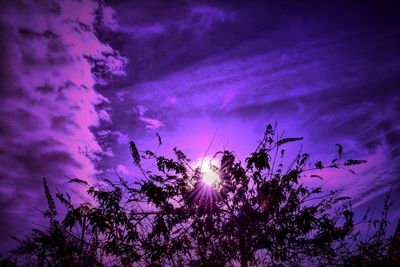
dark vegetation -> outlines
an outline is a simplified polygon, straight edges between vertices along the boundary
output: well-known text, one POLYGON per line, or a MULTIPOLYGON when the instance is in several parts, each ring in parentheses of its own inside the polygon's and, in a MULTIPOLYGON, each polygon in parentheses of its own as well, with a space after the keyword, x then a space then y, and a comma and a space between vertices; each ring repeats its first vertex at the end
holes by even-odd
POLYGON ((322 179, 320 170, 338 168, 352 172, 351 166, 364 163, 364 160, 342 159, 342 145, 337 145, 338 154, 332 162, 312 161, 307 153, 299 152, 293 161, 284 161, 285 145, 303 138, 284 138, 269 124, 258 147, 244 162, 240 162, 233 151, 220 151, 213 157, 220 163, 211 167, 219 174, 221 181, 210 187, 201 182, 202 174, 199 169, 194 169, 183 152, 174 148, 174 159, 158 155, 151 151, 138 151, 134 141, 130 143, 134 163, 142 175, 136 181, 128 181, 121 177, 113 180, 104 180, 107 185, 93 185, 79 179, 70 180, 86 188, 89 198, 87 202, 76 204, 68 193, 57 192, 55 197, 51 194, 47 182, 43 179, 48 208, 43 213, 50 223, 47 229, 33 229, 30 236, 18 240, 19 245, 8 258, 2 260, 4 266, 107 266, 337 266, 394 266, 398 264, 390 251, 393 246, 386 234, 387 212, 390 205, 388 196, 379 217, 366 214, 361 222, 354 222, 350 198, 341 196, 335 191, 326 191, 320 187, 312 188, 303 183, 304 179, 322 179), (362 223, 370 226, 369 234, 366 238, 358 229, 362 223), (55 199, 63 206, 65 216, 56 208, 55 199))

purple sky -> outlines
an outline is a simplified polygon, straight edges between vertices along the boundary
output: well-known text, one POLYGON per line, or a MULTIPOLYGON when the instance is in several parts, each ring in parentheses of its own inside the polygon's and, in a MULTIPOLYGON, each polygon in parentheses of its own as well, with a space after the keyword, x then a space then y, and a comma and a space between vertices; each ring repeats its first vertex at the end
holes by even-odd
MULTIPOLYGON (((176 145, 195 160, 202 156, 215 135, 209 154, 224 148, 234 150, 242 158, 255 147, 267 124, 276 122, 287 136, 304 136, 303 149, 311 153, 314 159, 330 159, 336 152, 335 143, 344 145, 346 157, 365 158, 370 163, 356 169, 358 176, 340 172, 326 172, 325 186, 329 189, 341 189, 343 194, 353 196, 355 207, 380 202, 383 193, 393 186, 393 199, 399 198, 400 152, 400 8, 391 2, 373 1, 352 2, 344 1, 327 2, 267 1, 254 2, 244 1, 175 1, 106 1, 108 6, 100 6, 94 1, 62 1, 58 4, 44 0, 35 2, 21 0, 0 4, 1 95, 0 100, 0 237, 2 250, 8 246, 7 234, 22 234, 22 230, 37 220, 38 208, 44 209, 41 178, 46 175, 52 188, 66 189, 66 176, 77 176, 95 181, 96 177, 113 176, 115 170, 129 179, 135 176, 127 143, 132 138, 141 149, 152 149, 157 147, 156 131, 164 140, 161 150, 167 152, 176 145), (100 78, 102 70, 108 71, 106 77, 100 78)), ((400 215, 399 205, 389 215, 394 222, 400 215)), ((299 148, 293 145, 293 153, 299 148)))

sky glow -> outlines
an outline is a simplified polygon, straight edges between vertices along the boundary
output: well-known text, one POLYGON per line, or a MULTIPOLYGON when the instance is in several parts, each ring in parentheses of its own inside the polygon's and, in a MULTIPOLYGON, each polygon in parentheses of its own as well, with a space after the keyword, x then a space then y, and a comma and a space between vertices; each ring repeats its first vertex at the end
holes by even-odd
POLYGON ((207 157, 203 159, 205 160, 200 160, 200 164, 199 165, 202 175, 202 182, 208 186, 217 187, 218 183, 220 182, 220 178, 218 174, 215 169, 215 167, 218 167, 218 163, 217 160, 213 160, 207 157))

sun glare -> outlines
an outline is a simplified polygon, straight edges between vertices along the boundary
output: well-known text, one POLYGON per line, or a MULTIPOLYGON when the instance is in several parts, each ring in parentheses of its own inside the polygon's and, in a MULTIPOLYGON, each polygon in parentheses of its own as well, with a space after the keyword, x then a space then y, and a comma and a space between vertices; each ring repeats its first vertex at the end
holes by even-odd
POLYGON ((204 158, 203 162, 201 159, 198 166, 200 166, 203 177, 202 178, 202 182, 207 185, 210 186, 212 186, 217 184, 220 182, 220 178, 218 174, 215 170, 213 170, 212 166, 218 166, 218 162, 209 158, 204 158))

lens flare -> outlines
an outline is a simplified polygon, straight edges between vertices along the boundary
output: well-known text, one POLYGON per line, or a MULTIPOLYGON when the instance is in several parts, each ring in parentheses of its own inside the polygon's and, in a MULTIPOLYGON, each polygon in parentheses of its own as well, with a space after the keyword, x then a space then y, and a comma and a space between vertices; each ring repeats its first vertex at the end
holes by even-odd
POLYGON ((215 186, 219 184, 221 180, 216 170, 217 167, 218 169, 218 161, 214 160, 210 158, 204 158, 202 161, 201 159, 199 165, 202 176, 202 182, 206 185, 211 186, 215 186))

